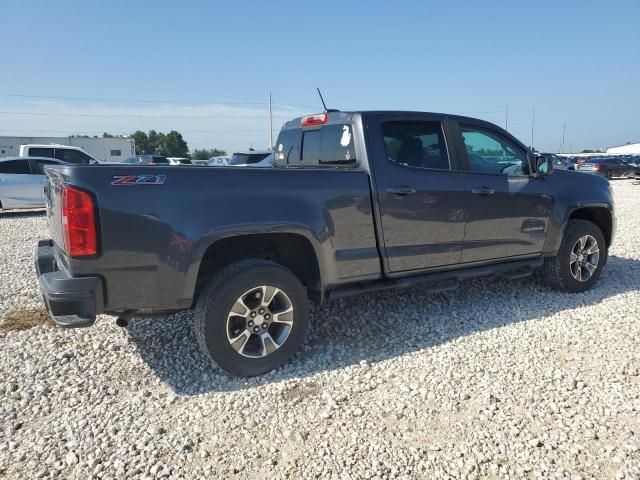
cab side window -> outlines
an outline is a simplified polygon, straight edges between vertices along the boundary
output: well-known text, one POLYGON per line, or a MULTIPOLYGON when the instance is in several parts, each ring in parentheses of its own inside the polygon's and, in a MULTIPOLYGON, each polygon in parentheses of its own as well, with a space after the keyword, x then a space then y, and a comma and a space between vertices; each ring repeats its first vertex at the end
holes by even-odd
POLYGON ((88 155, 80 151, 71 149, 55 149, 55 158, 69 163, 85 165, 90 163, 91 157, 88 155))
POLYGON ((29 156, 54 158, 54 149, 52 148, 44 148, 37 147, 33 148, 29 148, 28 153, 29 156))
POLYGON ((47 160, 43 160, 37 159, 39 160, 31 160, 31 168, 32 172, 30 173, 37 175, 44 175, 44 166, 49 165, 55 165, 59 164, 54 161, 47 160))
POLYGON ((402 166, 428 169, 445 170, 450 170, 450 164, 441 123, 436 121, 412 121, 392 121, 384 122, 382 126, 385 148, 388 159, 392 162, 402 166))
POLYGON ((31 174, 28 163, 26 159, 19 159, 13 160, 0 162, 0 174, 31 174))
POLYGON ((509 140, 495 132, 476 127, 461 125, 461 129, 469 166, 470 172, 510 175, 527 175, 529 170, 526 152, 509 140))

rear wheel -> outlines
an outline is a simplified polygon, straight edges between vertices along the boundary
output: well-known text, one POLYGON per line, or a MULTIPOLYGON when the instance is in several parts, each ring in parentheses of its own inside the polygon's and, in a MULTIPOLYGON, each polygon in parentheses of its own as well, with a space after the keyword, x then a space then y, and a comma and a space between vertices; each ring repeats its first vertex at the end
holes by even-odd
POLYGON ((547 258, 540 272, 540 276, 545 284, 555 289, 570 292, 581 292, 590 289, 598 279, 607 258, 606 244, 602 233, 599 227, 593 223, 585 220, 574 219, 569 221, 557 256, 552 258, 547 258))
POLYGON ((613 172, 611 170, 607 170, 606 175, 606 176, 608 179, 612 179, 613 177, 613 172))
POLYGON ((308 323, 308 302, 305 288, 294 274, 283 266, 264 260, 245 260, 228 266, 216 275, 203 290, 197 301, 195 311, 195 330, 201 349, 221 368, 232 374, 240 376, 254 376, 270 371, 287 361, 304 341, 308 323))

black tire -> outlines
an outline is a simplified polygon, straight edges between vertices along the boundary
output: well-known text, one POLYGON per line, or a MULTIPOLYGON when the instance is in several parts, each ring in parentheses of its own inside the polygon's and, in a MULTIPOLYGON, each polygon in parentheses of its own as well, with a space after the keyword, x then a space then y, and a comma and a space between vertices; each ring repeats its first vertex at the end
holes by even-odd
POLYGON ((560 291, 576 293, 588 290, 596 283, 607 260, 607 251, 604 236, 599 227, 590 221, 575 219, 571 219, 567 224, 559 251, 557 256, 545 259, 545 262, 539 273, 539 277, 545 285, 560 291), (570 267, 570 259, 572 250, 578 239, 588 234, 596 239, 600 256, 596 270, 587 281, 579 281, 572 275, 570 267))
POLYGON ((200 348, 214 363, 227 372, 237 376, 248 377, 263 374, 276 368, 291 358, 304 341, 308 325, 309 309, 306 289, 295 275, 288 269, 276 263, 264 260, 252 259, 234 263, 225 268, 213 277, 202 291, 197 300, 194 312, 195 322, 195 331, 200 348), (227 320, 232 308, 238 299, 246 292, 262 285, 274 286, 285 293, 292 305, 294 314, 292 326, 286 338, 275 351, 258 358, 249 358, 234 350, 227 336, 227 320))
POLYGON ((606 175, 607 179, 609 179, 609 180, 613 178, 613 172, 611 170, 607 170, 606 175))

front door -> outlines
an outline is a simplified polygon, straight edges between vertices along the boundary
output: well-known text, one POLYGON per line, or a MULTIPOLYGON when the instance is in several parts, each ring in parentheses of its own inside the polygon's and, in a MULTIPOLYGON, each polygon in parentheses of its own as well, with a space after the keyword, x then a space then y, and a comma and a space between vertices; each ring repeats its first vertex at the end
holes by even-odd
POLYGON ((483 126, 469 124, 459 126, 469 171, 464 175, 467 221, 462 258, 463 263, 483 261, 540 253, 543 249, 549 218, 553 204, 553 198, 545 192, 545 179, 530 176, 527 150, 500 132, 483 126))
POLYGON ((381 121, 379 125, 382 141, 372 149, 372 155, 375 159, 375 170, 384 246, 387 267, 390 272, 403 272, 457 264, 461 258, 465 223, 463 174, 452 168, 451 155, 447 145, 443 124, 439 120, 423 118, 391 119, 381 121))

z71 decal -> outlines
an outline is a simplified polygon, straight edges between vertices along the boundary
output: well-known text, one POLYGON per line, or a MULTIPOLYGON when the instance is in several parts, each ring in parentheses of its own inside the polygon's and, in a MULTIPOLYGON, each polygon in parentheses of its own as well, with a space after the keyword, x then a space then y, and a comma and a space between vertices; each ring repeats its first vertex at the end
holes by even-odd
POLYGON ((114 175, 112 179, 111 185, 160 185, 164 184, 167 175, 114 175))

